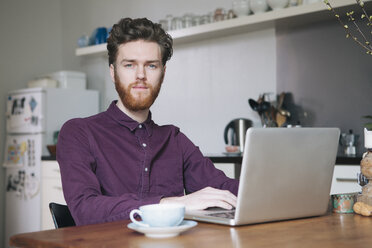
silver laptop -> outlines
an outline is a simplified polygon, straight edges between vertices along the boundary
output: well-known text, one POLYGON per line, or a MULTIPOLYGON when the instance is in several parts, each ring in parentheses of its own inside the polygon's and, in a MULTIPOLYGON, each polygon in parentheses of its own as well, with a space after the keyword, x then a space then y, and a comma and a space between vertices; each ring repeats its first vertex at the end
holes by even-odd
POLYGON ((237 205, 235 210, 212 209, 196 211, 186 211, 185 218, 201 221, 230 225, 232 226, 290 219, 322 215, 326 213, 329 201, 331 184, 336 157, 340 132, 338 128, 249 128, 247 131, 242 163, 237 205))

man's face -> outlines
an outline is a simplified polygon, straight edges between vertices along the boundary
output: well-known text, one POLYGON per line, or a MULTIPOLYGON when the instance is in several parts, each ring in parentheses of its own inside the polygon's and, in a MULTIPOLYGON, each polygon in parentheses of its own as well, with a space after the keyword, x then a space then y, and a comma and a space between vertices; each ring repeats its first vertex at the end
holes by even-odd
POLYGON ((165 68, 161 62, 161 51, 158 43, 139 40, 126 43, 119 46, 116 66, 110 65, 110 71, 112 79, 115 83, 115 87, 124 106, 131 111, 136 111, 149 109, 157 97, 159 93, 164 76, 165 68))

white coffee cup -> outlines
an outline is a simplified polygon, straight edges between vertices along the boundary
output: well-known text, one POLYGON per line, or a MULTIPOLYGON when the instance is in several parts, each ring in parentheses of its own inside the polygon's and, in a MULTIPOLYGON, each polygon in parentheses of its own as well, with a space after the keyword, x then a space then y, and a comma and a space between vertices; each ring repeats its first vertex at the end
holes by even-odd
POLYGON ((177 226, 183 221, 184 217, 185 210, 185 206, 181 204, 152 204, 150 205, 145 205, 138 208, 140 209, 135 209, 130 212, 130 220, 134 223, 140 226, 145 227, 168 227, 177 226), (135 214, 137 214, 142 218, 142 222, 136 220, 134 217, 135 214))

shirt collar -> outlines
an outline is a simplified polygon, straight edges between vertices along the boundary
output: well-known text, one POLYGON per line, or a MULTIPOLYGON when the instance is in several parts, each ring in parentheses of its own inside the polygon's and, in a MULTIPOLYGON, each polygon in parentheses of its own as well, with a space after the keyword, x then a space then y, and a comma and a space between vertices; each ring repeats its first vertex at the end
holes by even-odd
POLYGON ((116 104, 118 100, 114 100, 110 105, 107 110, 106 113, 113 119, 121 125, 126 127, 132 131, 132 132, 141 125, 144 126, 147 131, 149 136, 153 135, 152 134, 154 122, 153 123, 152 117, 151 110, 146 120, 142 123, 140 123, 136 121, 131 118, 118 108, 116 104))

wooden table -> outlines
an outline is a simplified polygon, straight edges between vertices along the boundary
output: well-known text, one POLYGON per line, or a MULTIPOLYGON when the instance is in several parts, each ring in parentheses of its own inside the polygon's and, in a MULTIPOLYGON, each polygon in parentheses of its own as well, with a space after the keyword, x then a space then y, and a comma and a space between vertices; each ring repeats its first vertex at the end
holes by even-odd
POLYGON ((16 247, 85 247, 89 248, 102 247, 140 247, 144 248, 183 247, 253 247, 315 247, 319 248, 332 247, 372 247, 372 217, 364 217, 352 214, 330 214, 325 216, 302 219, 234 227, 202 223, 174 238, 158 239, 148 238, 127 228, 128 221, 123 221, 85 226, 65 228, 31 233, 19 234, 11 237, 10 244, 16 247))

